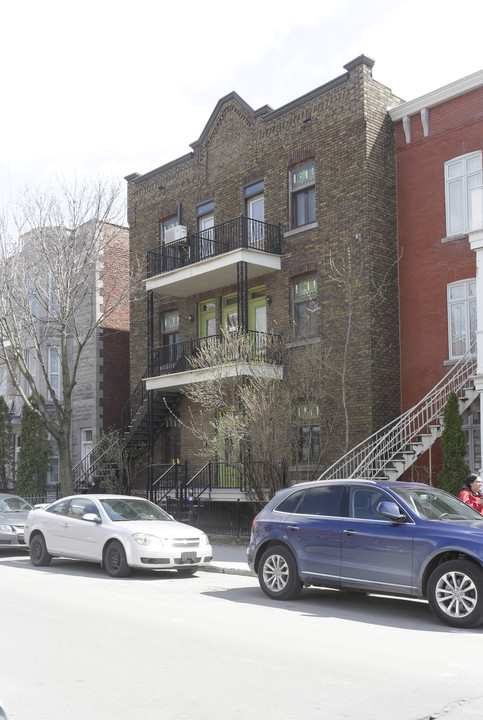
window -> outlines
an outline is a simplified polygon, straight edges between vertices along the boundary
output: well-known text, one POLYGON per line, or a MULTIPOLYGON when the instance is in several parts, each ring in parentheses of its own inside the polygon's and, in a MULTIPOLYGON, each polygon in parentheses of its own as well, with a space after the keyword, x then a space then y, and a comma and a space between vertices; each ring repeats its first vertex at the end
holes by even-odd
POLYGON ((49 512, 60 515, 65 515, 67 511, 70 501, 70 499, 63 499, 47 508, 46 507, 46 511, 49 512))
POLYGON ((352 487, 350 501, 350 517, 358 519, 366 519, 382 521, 386 519, 377 512, 377 507, 381 501, 394 501, 382 491, 376 488, 372 488, 352 487))
POLYGON ((58 281, 56 277, 51 277, 49 284, 49 314, 54 317, 58 317, 60 309, 59 300, 59 294, 58 281))
POLYGON ((315 164, 313 160, 311 162, 295 168, 290 171, 291 214, 291 224, 292 228, 296 228, 311 223, 315 221, 315 164))
POLYGON ((298 431, 298 455, 297 459, 300 464, 318 464, 321 451, 320 435, 319 412, 319 407, 316 405, 303 405, 298 407, 298 420, 299 424, 298 431))
POLYGON ((447 291, 448 309, 449 354, 450 359, 462 357, 470 348, 475 341, 476 337, 476 282, 473 278, 448 285, 447 291))
POLYGON ((49 456, 49 468, 47 472, 47 486, 54 486, 58 485, 60 481, 59 468, 59 456, 57 443, 50 433, 49 436, 50 449, 49 456))
MULTIPOLYGON (((31 350, 26 350, 25 356, 27 369, 30 374, 32 378, 32 385, 36 385, 36 379, 37 361, 33 351, 31 350)), ((28 394, 32 392, 30 383, 22 375, 21 379, 21 383, 28 394)))
POLYGON ((482 153, 480 151, 455 158, 445 163, 445 190, 446 212, 446 229, 447 237, 468 232, 470 226, 472 210, 471 203, 471 190, 482 185, 482 153))
POLYGON ((478 472, 481 467, 481 442, 480 419, 480 412, 471 413, 463 422, 462 429, 465 434, 467 450, 464 460, 471 470, 473 472, 478 472))
POLYGON ((317 280, 316 275, 311 275, 298 278, 293 281, 293 312, 294 334, 296 339, 309 338, 318 336, 318 311, 317 280))
POLYGON ((167 230, 179 225, 179 220, 177 216, 161 221, 160 224, 160 238, 161 242, 164 242, 166 233, 167 230))
MULTIPOLYGON (((59 367, 60 366, 58 349, 55 347, 50 347, 48 350, 48 378, 50 386, 52 390, 56 397, 58 397, 60 388, 59 381, 60 380, 59 367)), ((52 395, 49 390, 49 399, 52 400, 52 395)))
POLYGON ((199 240, 198 245, 198 258, 200 259, 213 256, 215 254, 214 231, 214 202, 212 201, 197 207, 197 213, 198 235, 199 240))
POLYGON ((90 465, 90 460, 89 453, 91 452, 93 445, 93 433, 91 428, 85 428, 81 430, 81 458, 83 469, 85 470, 89 469, 90 465))
POLYGON ((264 232, 265 228, 264 221, 264 197, 263 193, 264 187, 264 181, 251 185, 245 189, 245 196, 246 212, 248 219, 248 240, 251 245, 259 246, 263 248, 264 232))
POLYGON ((159 226, 160 232, 160 239, 161 245, 165 247, 162 254, 161 271, 170 271, 179 268, 182 259, 179 245, 177 243, 167 244, 165 243, 166 237, 166 231, 179 225, 179 220, 178 215, 161 221, 159 226))
POLYGON ((338 485, 324 486, 311 489, 307 492, 296 512, 301 514, 338 517, 342 514, 340 509, 342 496, 344 488, 342 484, 338 485))
POLYGON ((174 310, 163 314, 161 320, 161 334, 162 356, 161 361, 163 365, 177 362, 179 358, 179 310, 174 310))
POLYGON ((0 369, 0 395, 4 395, 6 394, 7 384, 7 377, 6 366, 1 364, 0 369))

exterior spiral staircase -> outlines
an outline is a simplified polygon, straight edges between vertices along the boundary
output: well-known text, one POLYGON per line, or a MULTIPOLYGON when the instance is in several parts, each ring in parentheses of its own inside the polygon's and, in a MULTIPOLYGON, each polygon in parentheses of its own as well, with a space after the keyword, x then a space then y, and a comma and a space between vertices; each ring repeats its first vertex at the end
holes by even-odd
POLYGON ((450 370, 434 388, 416 405, 363 441, 347 453, 323 472, 319 479, 338 479, 359 477, 370 478, 385 478, 393 480, 399 479, 423 453, 427 451, 440 436, 443 429, 443 412, 450 393, 455 392, 458 397, 460 413, 466 410, 477 396, 473 381, 476 372, 475 345, 450 370))

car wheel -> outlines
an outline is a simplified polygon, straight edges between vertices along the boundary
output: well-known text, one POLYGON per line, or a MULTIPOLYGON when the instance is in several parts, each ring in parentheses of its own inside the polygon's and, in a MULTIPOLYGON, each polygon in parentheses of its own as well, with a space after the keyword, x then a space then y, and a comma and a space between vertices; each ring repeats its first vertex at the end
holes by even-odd
POLYGON ((193 575, 197 572, 198 568, 197 567, 193 568, 190 568, 186 567, 184 568, 179 568, 177 569, 177 573, 181 576, 185 577, 189 577, 193 575))
POLYGON ((36 566, 46 566, 50 564, 52 557, 47 551, 47 550, 44 538, 39 532, 30 541, 29 546, 31 563, 36 566))
POLYGON ((456 627, 473 627, 483 621, 483 570, 473 563, 465 560, 455 560, 443 563, 434 570, 429 579, 427 591, 427 598, 432 611, 441 620, 447 624, 456 627))
POLYGON ((113 577, 125 577, 130 574, 131 569, 127 562, 125 552, 122 544, 118 541, 111 541, 107 547, 104 554, 104 566, 108 574, 113 577))
POLYGON ((263 554, 259 565, 258 576, 260 585, 265 594, 271 598, 283 600, 287 600, 295 597, 301 591, 303 584, 299 578, 295 559, 289 549, 281 545, 271 547, 263 554))

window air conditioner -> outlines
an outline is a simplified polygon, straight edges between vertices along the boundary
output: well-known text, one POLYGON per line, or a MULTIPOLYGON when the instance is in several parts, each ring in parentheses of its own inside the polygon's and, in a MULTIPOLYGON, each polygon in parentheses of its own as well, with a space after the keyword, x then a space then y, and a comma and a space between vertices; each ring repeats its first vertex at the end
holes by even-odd
POLYGON ((168 229, 165 232, 164 242, 167 244, 177 241, 183 238, 187 237, 187 230, 186 226, 179 225, 168 229))

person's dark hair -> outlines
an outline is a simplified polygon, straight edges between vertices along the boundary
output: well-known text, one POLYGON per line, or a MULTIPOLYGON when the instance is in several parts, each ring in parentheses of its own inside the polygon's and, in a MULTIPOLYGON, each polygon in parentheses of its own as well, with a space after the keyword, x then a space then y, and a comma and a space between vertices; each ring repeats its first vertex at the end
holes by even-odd
POLYGON ((474 473, 467 476, 465 483, 465 487, 469 489, 471 489, 471 484, 480 476, 474 473))

